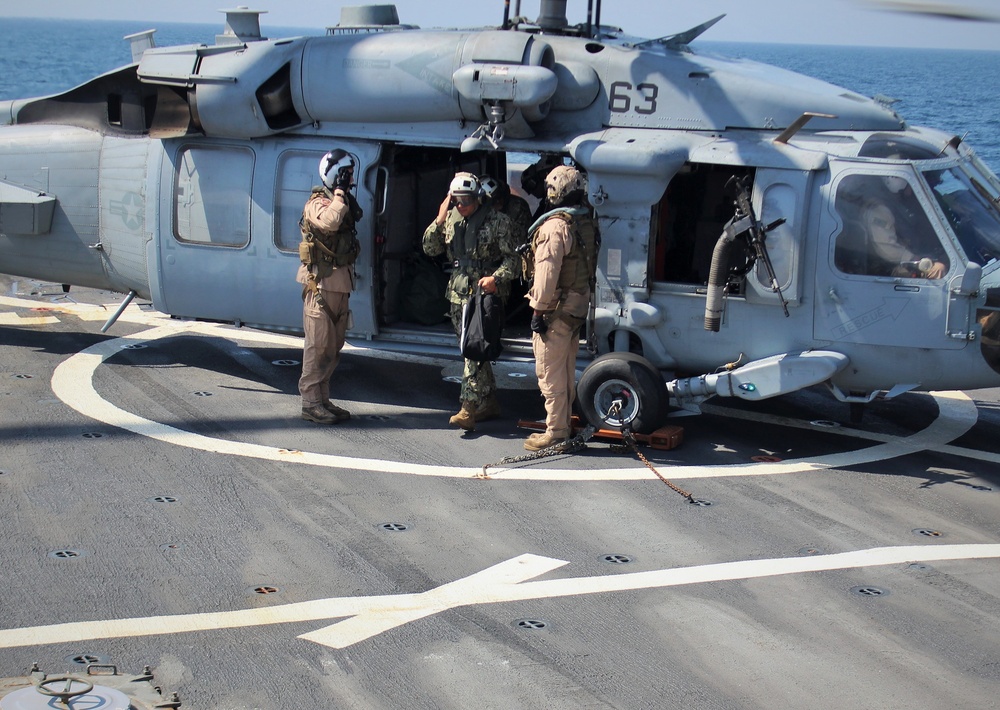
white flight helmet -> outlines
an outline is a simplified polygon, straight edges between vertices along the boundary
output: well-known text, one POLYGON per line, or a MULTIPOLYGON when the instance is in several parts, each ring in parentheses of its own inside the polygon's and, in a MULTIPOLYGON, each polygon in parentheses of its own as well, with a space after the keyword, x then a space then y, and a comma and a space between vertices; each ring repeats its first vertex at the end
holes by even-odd
POLYGON ((485 175, 479 178, 480 183, 483 196, 488 200, 492 199, 500 187, 500 183, 491 176, 485 175))
POLYGON ((907 181, 903 178, 898 176, 885 176, 883 179, 887 189, 892 193, 895 194, 901 193, 908 185, 907 181))
POLYGON ((481 185, 479 179, 471 173, 465 172, 460 172, 455 175, 450 184, 449 189, 449 194, 453 195, 464 194, 473 194, 478 195, 481 189, 481 185))
POLYGON ((324 185, 331 190, 335 187, 350 188, 350 181, 345 172, 353 172, 355 168, 355 163, 351 155, 341 149, 334 149, 323 156, 319 164, 319 175, 324 185))

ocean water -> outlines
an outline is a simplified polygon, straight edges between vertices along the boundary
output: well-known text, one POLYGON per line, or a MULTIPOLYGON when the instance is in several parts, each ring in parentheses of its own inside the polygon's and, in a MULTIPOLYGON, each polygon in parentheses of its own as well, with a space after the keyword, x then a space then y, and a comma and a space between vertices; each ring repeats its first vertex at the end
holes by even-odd
MULTIPOLYGON (((744 43, 698 41, 696 51, 758 61, 809 75, 869 96, 881 95, 899 99, 893 108, 912 125, 930 126, 962 136, 995 172, 1000 171, 1000 52, 744 43)), ((156 24, 129 22, 48 20, 0 18, 0 99, 40 96, 62 91, 132 61, 125 35, 154 28, 157 46, 194 43, 211 44, 224 27, 221 14, 219 24, 156 24)), ((263 23, 262 34, 273 37, 324 34, 324 28, 272 28, 263 23)))
MULTIPOLYGON (((224 17, 220 14, 219 24, 153 23, 117 21, 52 20, 0 17, 0 100, 48 95, 74 87, 95 76, 131 63, 130 45, 124 36, 155 28, 154 41, 158 47, 193 43, 214 44, 216 35, 224 30, 224 17)), ((262 35, 273 37, 325 34, 325 28, 270 28, 262 26, 262 35)))

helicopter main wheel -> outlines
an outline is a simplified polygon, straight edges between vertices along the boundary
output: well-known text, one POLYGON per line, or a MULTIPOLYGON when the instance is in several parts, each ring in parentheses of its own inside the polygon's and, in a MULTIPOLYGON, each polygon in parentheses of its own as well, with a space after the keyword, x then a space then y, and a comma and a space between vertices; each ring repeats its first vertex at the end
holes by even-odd
POLYGON ((657 369, 646 359, 633 353, 613 352, 598 357, 584 370, 577 387, 577 400, 587 422, 596 427, 621 429, 626 422, 633 432, 647 434, 661 426, 666 416, 669 398, 664 380, 657 369), (617 414, 609 414, 616 400, 622 403, 617 414))

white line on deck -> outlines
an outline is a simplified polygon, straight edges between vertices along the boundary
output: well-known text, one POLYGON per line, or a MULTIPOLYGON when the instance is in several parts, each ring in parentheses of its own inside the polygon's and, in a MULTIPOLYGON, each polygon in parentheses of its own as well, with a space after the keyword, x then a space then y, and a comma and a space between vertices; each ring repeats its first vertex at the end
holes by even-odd
POLYGON ((78 622, 14 629, 0 630, 0 648, 72 643, 85 640, 158 635, 342 618, 336 623, 299 636, 304 639, 333 648, 345 648, 402 625, 453 608, 476 605, 670 587, 721 581, 745 580, 793 574, 923 562, 1000 558, 1000 544, 939 545, 882 547, 825 555, 739 561, 612 575, 527 581, 568 564, 564 561, 531 554, 520 555, 468 576, 421 593, 333 598, 236 611, 78 622))

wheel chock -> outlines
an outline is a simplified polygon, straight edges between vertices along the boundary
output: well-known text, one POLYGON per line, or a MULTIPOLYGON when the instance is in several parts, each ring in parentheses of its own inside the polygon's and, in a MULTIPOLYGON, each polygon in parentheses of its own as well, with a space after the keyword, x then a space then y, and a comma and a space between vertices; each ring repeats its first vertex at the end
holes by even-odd
MULTIPOLYGON (((675 425, 665 425, 649 434, 643 434, 633 433, 634 440, 655 450, 669 450, 679 447, 683 442, 683 428, 675 425)), ((623 441, 623 437, 620 431, 615 429, 597 429, 592 438, 610 441, 618 443, 623 441)), ((544 431, 546 427, 544 421, 518 420, 518 427, 538 431, 544 431)), ((571 417, 572 436, 574 436, 588 424, 575 415, 571 417)))

